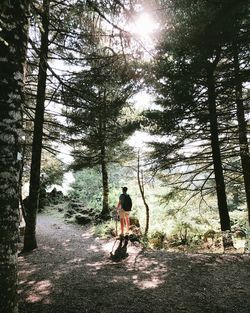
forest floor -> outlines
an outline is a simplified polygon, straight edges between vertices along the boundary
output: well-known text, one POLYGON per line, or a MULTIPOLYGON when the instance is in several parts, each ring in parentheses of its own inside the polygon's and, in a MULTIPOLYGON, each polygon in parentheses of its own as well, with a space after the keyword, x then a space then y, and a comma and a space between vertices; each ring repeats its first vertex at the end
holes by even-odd
POLYGON ((19 279, 20 313, 82 313, 86 312, 95 313, 148 313, 196 312, 205 313, 250 313, 250 254, 175 253, 164 251, 145 250, 138 244, 129 243, 121 249, 123 259, 113 259, 109 256, 111 251, 116 252, 119 242, 114 239, 104 240, 94 236, 90 227, 82 227, 72 224, 68 224, 59 218, 41 213, 38 217, 37 230, 37 236, 39 248, 30 253, 19 256, 19 279))

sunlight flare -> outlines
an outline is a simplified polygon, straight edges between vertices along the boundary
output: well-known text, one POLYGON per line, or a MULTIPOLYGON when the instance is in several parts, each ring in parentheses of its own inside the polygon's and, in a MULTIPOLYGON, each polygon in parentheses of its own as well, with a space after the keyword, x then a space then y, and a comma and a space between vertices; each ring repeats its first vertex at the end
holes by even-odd
POLYGON ((142 38, 150 37, 154 31, 158 28, 158 25, 148 13, 141 13, 138 17, 134 19, 129 28, 130 28, 130 31, 135 34, 142 38))

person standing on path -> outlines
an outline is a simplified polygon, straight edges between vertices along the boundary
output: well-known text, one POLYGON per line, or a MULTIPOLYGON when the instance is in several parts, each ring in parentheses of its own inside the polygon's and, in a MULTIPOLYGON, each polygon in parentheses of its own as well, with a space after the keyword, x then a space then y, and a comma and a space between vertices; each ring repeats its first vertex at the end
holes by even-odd
POLYGON ((121 232, 120 237, 123 237, 124 235, 124 225, 126 225, 126 234, 130 233, 129 232, 130 221, 129 220, 129 214, 132 208, 132 202, 131 198, 127 192, 128 188, 127 187, 123 187, 122 189, 122 193, 119 197, 119 201, 117 207, 117 209, 119 213, 120 222, 121 232))

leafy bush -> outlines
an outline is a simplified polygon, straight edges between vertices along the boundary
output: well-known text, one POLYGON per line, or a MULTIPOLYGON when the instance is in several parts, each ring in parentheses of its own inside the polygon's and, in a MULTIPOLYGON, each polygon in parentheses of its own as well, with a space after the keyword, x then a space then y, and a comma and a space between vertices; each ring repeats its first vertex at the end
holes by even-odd
POLYGON ((63 181, 64 169, 62 162, 48 153, 43 153, 42 159, 41 176, 41 182, 45 188, 50 186, 54 184, 58 184, 58 185, 62 184, 63 181))
POLYGON ((102 204, 102 185, 100 172, 96 169, 85 169, 74 173, 75 180, 70 187, 72 188, 69 193, 69 197, 73 200, 81 202, 86 206, 93 209, 98 212, 102 211, 101 210, 102 204))
POLYGON ((163 248, 163 244, 165 236, 165 233, 160 231, 155 231, 157 232, 151 233, 149 240, 149 246, 155 249, 161 249, 163 248))

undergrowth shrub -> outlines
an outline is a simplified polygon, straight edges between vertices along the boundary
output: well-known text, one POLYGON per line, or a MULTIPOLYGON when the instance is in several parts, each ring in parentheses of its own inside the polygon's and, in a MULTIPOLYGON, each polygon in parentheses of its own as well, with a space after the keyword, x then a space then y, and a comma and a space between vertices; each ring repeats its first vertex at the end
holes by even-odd
POLYGON ((161 231, 156 231, 152 233, 151 233, 149 237, 148 242, 149 246, 154 249, 161 249, 163 248, 163 244, 165 236, 165 233, 161 231))
POLYGON ((106 222, 100 223, 98 224, 93 227, 94 233, 97 236, 101 238, 110 238, 116 235, 115 230, 115 221, 111 220, 106 222))

